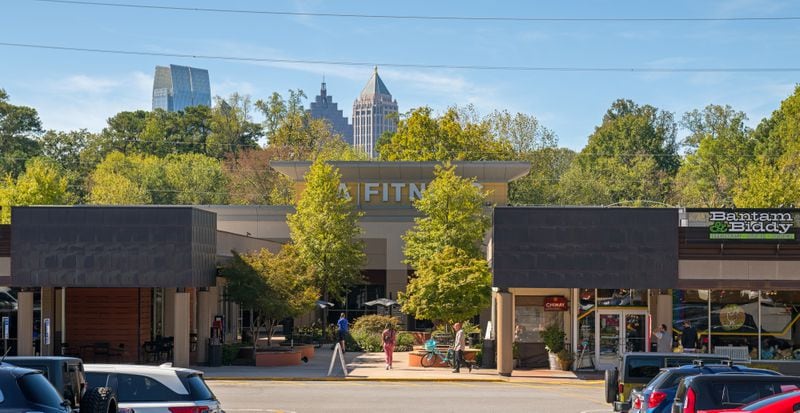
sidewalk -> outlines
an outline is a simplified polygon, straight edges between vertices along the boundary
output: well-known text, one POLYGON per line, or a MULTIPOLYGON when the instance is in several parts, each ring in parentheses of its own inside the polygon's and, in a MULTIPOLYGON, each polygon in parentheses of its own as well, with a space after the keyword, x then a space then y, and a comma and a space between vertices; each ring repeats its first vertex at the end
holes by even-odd
POLYGON ((524 370, 515 370, 510 377, 499 376, 495 369, 474 369, 469 373, 467 368, 462 368, 460 373, 453 373, 447 368, 434 368, 408 367, 408 352, 396 352, 394 355, 393 370, 385 370, 384 353, 344 353, 349 375, 345 378, 340 365, 337 359, 331 377, 327 375, 333 353, 329 346, 324 346, 317 349, 313 358, 307 363, 296 366, 276 367, 232 366, 215 367, 193 366, 193 368, 204 371, 206 380, 285 380, 300 381, 345 380, 408 381, 450 381, 517 382, 576 382, 597 383, 598 379, 602 380, 602 376, 594 372, 582 373, 578 375, 570 371, 553 371, 544 369, 524 370))

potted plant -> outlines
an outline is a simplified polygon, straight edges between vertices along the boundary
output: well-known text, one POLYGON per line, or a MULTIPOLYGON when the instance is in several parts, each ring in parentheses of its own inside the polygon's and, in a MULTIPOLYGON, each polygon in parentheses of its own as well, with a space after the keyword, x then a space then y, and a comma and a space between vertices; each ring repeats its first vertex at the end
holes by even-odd
POLYGON ((560 366, 558 362, 557 354, 565 349, 565 339, 566 335, 562 329, 557 324, 551 324, 541 331, 540 335, 545 345, 545 347, 548 353, 549 366, 551 370, 558 370, 560 366))
POLYGON ((566 371, 571 370, 571 366, 575 359, 574 353, 565 348, 564 348, 559 352, 557 353, 557 357, 560 369, 566 371))

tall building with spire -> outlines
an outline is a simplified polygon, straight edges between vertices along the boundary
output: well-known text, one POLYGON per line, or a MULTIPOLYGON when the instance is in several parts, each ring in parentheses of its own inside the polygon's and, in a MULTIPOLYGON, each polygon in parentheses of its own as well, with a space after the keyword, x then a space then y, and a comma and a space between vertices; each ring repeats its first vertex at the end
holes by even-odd
POLYGON ((327 120, 330 124, 332 131, 337 134, 341 135, 344 141, 351 145, 353 144, 353 127, 349 122, 347 117, 343 117, 343 111, 338 109, 338 104, 333 101, 333 96, 327 94, 326 84, 324 78, 321 87, 320 94, 315 97, 315 101, 310 103, 309 113, 312 118, 317 119, 322 119, 327 120))
POLYGON ((377 141, 384 132, 395 132, 397 128, 397 120, 398 106, 378 74, 376 66, 373 74, 353 104, 353 144, 356 149, 365 152, 372 158, 377 155, 375 146, 377 141))

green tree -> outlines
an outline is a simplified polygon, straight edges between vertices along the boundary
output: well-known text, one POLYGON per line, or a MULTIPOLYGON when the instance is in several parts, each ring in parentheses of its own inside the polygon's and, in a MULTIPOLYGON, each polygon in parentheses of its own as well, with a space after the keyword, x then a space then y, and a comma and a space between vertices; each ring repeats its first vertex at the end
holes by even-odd
POLYGON ((800 85, 797 85, 793 94, 781 102, 780 108, 774 112, 771 117, 762 121, 755 133, 757 160, 751 163, 734 190, 734 202, 738 208, 753 208, 757 207, 768 208, 800 204, 800 133, 800 85))
POLYGON ((729 106, 709 105, 702 111, 695 110, 686 114, 683 119, 683 124, 692 133, 683 141, 688 150, 685 159, 677 174, 675 183, 676 203, 683 206, 696 207, 711 207, 734 206, 733 197, 734 184, 743 178, 749 164, 753 162, 756 143, 749 128, 744 124, 747 119, 745 113, 735 111, 729 106))
MULTIPOLYGON (((145 178, 147 174, 144 170, 146 164, 152 166, 156 163, 154 158, 147 162, 144 155, 133 155, 127 156, 120 152, 111 152, 97 167, 91 175, 90 180, 89 202, 93 204, 110 205, 129 205, 150 204, 154 203, 150 186, 145 178)), ((152 173, 148 175, 158 175, 158 172, 152 173)))
POLYGON ((73 204, 76 199, 75 195, 69 190, 68 181, 64 176, 63 170, 55 163, 47 159, 37 157, 28 161, 25 171, 16 180, 9 175, 0 181, 0 223, 10 223, 12 206, 43 205, 64 205, 73 204))
POLYGON ((341 176, 337 169, 321 160, 317 160, 311 166, 305 177, 306 186, 297 205, 296 212, 287 217, 292 242, 296 245, 299 255, 312 272, 312 282, 321 292, 326 301, 332 298, 341 299, 351 286, 362 280, 361 266, 364 262, 363 242, 358 238, 361 232, 358 222, 359 215, 350 200, 339 195, 339 186, 341 176))
POLYGON ((200 154, 176 154, 167 156, 164 167, 165 179, 174 194, 173 203, 183 205, 226 204, 228 200, 227 185, 227 178, 223 170, 222 161, 200 154))
POLYGON ((385 134, 379 140, 377 149, 381 160, 390 161, 434 161, 457 160, 473 161, 480 160, 506 160, 514 156, 510 141, 495 138, 487 121, 472 122, 473 117, 456 107, 450 107, 441 117, 435 117, 431 108, 422 107, 413 110, 399 121, 397 132, 385 134))
POLYGON ((680 165, 676 135, 677 126, 672 114, 648 105, 641 106, 629 100, 620 99, 613 103, 605 115, 602 123, 589 138, 587 145, 575 158, 570 167, 563 175, 560 182, 561 203, 580 204, 608 204, 624 201, 648 200, 664 202, 670 197, 672 181, 680 165))
POLYGON ((411 314, 418 318, 432 320, 437 323, 464 320, 473 315, 488 304, 491 280, 488 264, 482 256, 481 244, 491 223, 484 210, 487 195, 474 185, 474 180, 456 175, 454 166, 447 163, 435 167, 434 178, 421 198, 413 203, 422 216, 415 218, 415 226, 404 235, 406 263, 416 269, 416 275, 408 284, 406 291, 397 295, 404 312, 411 314))
POLYGON ((436 324, 459 322, 470 319, 490 304, 492 276, 487 261, 482 258, 471 257, 467 252, 448 245, 442 250, 423 260, 416 269, 415 277, 410 281, 404 293, 398 293, 403 311, 420 319, 433 320, 436 324))
POLYGON ((509 205, 548 205, 559 204, 561 200, 561 193, 559 187, 559 183, 562 177, 570 167, 576 155, 574 151, 566 148, 546 147, 518 155, 514 159, 530 162, 531 168, 528 174, 510 183, 508 190, 509 205))
POLYGON ((237 156, 242 151, 258 147, 257 141, 262 135, 262 127, 252 121, 253 107, 249 96, 234 93, 227 100, 215 96, 215 106, 211 112, 210 131, 207 140, 207 155, 221 159, 230 154, 237 156))
POLYGON ((285 245, 276 255, 265 249, 253 253, 241 255, 235 252, 233 258, 220 270, 227 281, 226 287, 228 296, 243 307, 251 310, 254 318, 251 330, 254 343, 258 343, 259 332, 266 328, 268 345, 270 345, 275 328, 283 318, 300 316, 314 308, 319 292, 310 282, 311 274, 293 245, 285 245))
POLYGON ((455 172, 455 166, 448 163, 435 166, 433 179, 420 199, 414 201, 414 206, 422 216, 415 218, 415 226, 402 236, 405 243, 405 262, 415 268, 419 268, 422 261, 449 246, 462 250, 470 257, 477 258, 481 256, 481 243, 490 225, 490 220, 484 210, 487 195, 474 185, 474 180, 458 176, 455 172))
POLYGON ((224 169, 227 179, 231 203, 242 205, 290 205, 294 198, 293 183, 286 177, 269 166, 271 160, 286 159, 282 153, 283 148, 269 146, 264 149, 254 149, 242 152, 236 157, 230 156, 225 159, 224 169))
POLYGON ((0 176, 8 174, 15 178, 24 171, 27 160, 40 154, 40 146, 37 140, 42 131, 41 124, 37 111, 31 107, 13 105, 9 101, 9 97, 4 89, 0 89, 0 176))

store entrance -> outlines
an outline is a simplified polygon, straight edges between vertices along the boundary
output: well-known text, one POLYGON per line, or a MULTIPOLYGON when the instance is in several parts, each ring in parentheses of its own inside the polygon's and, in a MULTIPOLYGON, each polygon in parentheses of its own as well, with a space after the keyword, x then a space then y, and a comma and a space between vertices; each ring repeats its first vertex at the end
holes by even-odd
POLYGON ((647 310, 619 309, 600 309, 597 313, 596 323, 598 327, 596 337, 596 359, 598 363, 597 369, 610 369, 618 365, 620 355, 629 352, 646 351, 648 329, 647 324, 647 310))

